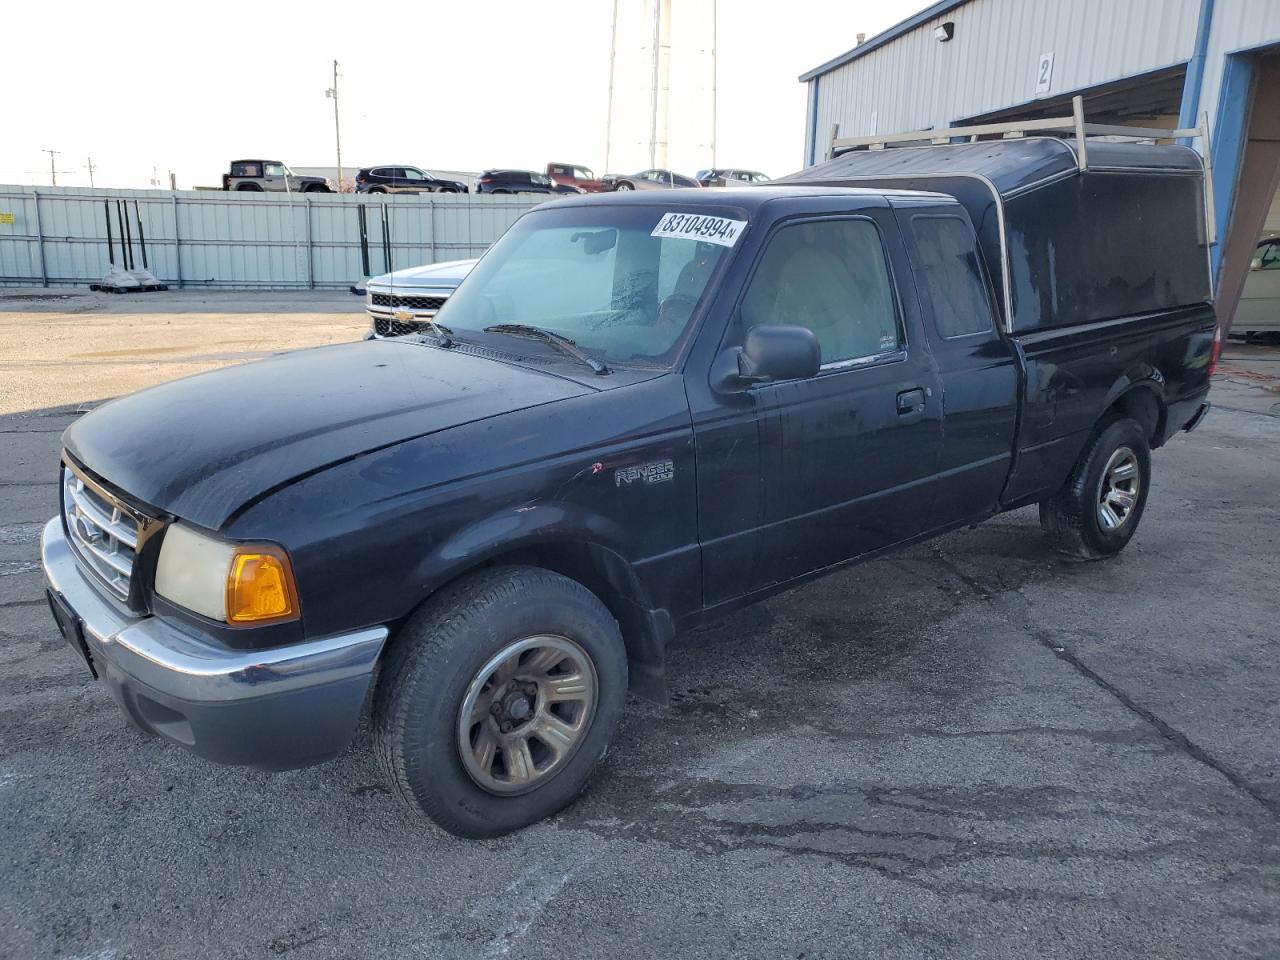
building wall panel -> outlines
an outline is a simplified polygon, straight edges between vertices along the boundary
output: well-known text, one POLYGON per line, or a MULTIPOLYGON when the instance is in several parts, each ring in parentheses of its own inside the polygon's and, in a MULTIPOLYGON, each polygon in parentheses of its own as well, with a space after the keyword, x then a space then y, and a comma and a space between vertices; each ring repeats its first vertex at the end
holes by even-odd
MULTIPOLYGON (((822 154, 833 123, 839 124, 841 137, 944 127, 977 115, 1186 62, 1193 52, 1200 0, 973 0, 818 78, 817 150, 822 154), (1052 84, 1047 93, 1036 94, 1036 69, 1041 54, 1054 53, 1052 84), (940 44, 933 36, 934 27, 947 19, 956 23, 953 40, 940 44)), ((1218 0, 1222 3, 1247 5, 1250 0, 1218 0)), ((1258 3, 1280 13, 1280 4, 1258 3)))

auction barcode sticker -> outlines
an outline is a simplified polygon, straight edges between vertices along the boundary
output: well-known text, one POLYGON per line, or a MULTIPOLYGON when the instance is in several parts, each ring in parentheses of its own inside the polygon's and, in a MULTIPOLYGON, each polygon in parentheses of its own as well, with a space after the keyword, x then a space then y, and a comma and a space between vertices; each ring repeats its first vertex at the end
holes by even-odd
POLYGON ((697 240, 733 247, 748 222, 706 215, 666 212, 652 232, 650 236, 697 240))

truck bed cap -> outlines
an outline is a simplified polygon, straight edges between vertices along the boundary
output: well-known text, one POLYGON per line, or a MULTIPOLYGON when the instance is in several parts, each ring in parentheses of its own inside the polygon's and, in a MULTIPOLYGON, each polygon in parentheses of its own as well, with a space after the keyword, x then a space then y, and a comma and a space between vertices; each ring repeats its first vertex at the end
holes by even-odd
POLYGON ((1016 332, 1085 324, 1205 302, 1212 298, 1203 164, 1199 155, 1185 146, 1090 139, 1087 147, 1088 167, 1082 171, 1073 141, 1047 136, 853 150, 781 179, 784 184, 892 187, 945 192, 963 204, 977 233, 979 246, 997 291, 1006 330, 1016 332))
MULTIPOLYGON (((790 184, 846 178, 916 176, 978 175, 989 181, 1003 198, 1035 185, 1074 173, 1077 169, 1076 151, 1069 141, 1053 137, 1033 136, 1019 139, 982 141, 970 143, 912 146, 852 151, 775 181, 790 184)), ((1202 169, 1199 156, 1189 147, 1091 140, 1088 145, 1089 165, 1091 170, 1117 172, 1123 171, 1199 175, 1202 169)))
POLYGON ((556 208, 579 204, 629 204, 651 206, 730 206, 750 213, 771 200, 794 198, 844 196, 864 199, 867 205, 885 205, 888 199, 896 197, 929 197, 945 203, 955 203, 954 197, 941 192, 874 187, 838 186, 802 183, 798 184, 749 186, 738 188, 682 188, 660 191, 612 192, 562 198, 551 202, 556 208))

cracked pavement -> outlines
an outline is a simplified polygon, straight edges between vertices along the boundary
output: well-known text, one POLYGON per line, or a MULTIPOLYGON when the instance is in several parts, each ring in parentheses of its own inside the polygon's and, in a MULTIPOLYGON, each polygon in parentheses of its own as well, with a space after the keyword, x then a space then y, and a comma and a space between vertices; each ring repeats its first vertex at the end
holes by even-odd
POLYGON ((821 579, 681 639, 669 653, 670 707, 631 701, 618 739, 591 790, 559 817, 498 841, 461 842, 404 813, 381 781, 364 728, 347 754, 324 766, 279 775, 216 766, 133 731, 56 634, 33 569, 39 523, 55 511, 58 432, 77 414, 51 404, 0 420, 0 957, 629 957, 1197 957, 1280 956, 1280 679, 1276 576, 1280 514, 1280 419, 1228 408, 1156 454, 1148 511, 1129 550, 1113 561, 1082 565, 1051 554, 1029 509, 821 579))

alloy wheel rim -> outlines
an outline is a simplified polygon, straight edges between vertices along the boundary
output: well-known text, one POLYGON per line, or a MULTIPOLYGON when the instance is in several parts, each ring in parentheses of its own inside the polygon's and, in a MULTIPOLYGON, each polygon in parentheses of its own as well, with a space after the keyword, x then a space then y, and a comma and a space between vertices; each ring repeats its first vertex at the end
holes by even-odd
POLYGON ((517 640, 503 647, 476 672, 466 691, 458 714, 457 747, 464 767, 474 782, 487 791, 499 795, 523 794, 537 788, 562 769, 580 747, 592 723, 598 697, 598 682, 593 662, 580 645, 561 635, 538 635, 517 640))
POLYGON ((1115 532, 1124 527, 1130 520, 1136 507, 1141 490, 1141 472, 1136 454, 1126 445, 1113 452, 1104 469, 1099 486, 1097 514, 1099 523, 1104 531, 1115 532))

